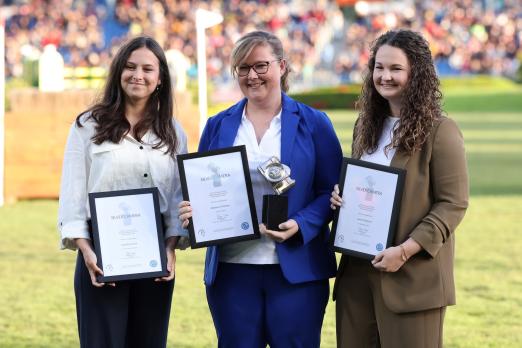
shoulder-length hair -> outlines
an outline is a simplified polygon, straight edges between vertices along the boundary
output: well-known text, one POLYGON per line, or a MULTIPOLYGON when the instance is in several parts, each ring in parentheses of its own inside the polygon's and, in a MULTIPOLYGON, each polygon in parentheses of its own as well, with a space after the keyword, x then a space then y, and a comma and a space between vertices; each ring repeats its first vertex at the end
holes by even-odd
POLYGON ((121 85, 121 75, 132 52, 140 48, 146 47, 156 56, 159 62, 159 78, 161 82, 148 99, 143 117, 133 128, 133 137, 139 141, 148 130, 152 130, 160 140, 152 148, 166 147, 165 153, 174 156, 176 152, 178 141, 172 118, 173 114, 173 99, 170 76, 165 55, 161 47, 153 38, 142 36, 131 39, 121 47, 112 61, 102 95, 95 104, 76 117, 76 123, 80 128, 82 115, 88 115, 87 118, 96 121, 95 134, 91 140, 96 144, 100 144, 106 141, 117 143, 130 131, 131 127, 125 116, 125 93, 121 85))
POLYGON ((383 129, 384 121, 391 113, 388 102, 377 92, 373 80, 373 71, 375 67, 375 56, 381 46, 387 45, 401 49, 407 57, 410 67, 410 75, 403 94, 399 126, 393 132, 392 142, 385 147, 385 151, 395 146, 400 151, 411 154, 420 149, 430 134, 434 121, 442 116, 440 83, 436 73, 428 43, 421 35, 410 30, 387 31, 372 43, 368 65, 368 69, 363 81, 362 92, 357 102, 359 114, 354 131, 354 137, 352 147, 352 157, 359 158, 366 152, 370 154, 375 152, 383 129))
POLYGON ((283 45, 280 39, 273 34, 263 31, 254 31, 244 35, 236 42, 231 54, 231 72, 234 77, 237 78, 236 68, 249 56, 253 49, 260 45, 266 45, 270 47, 275 57, 280 61, 285 61, 285 71, 280 80, 280 84, 282 91, 287 92, 289 89, 289 83, 288 78, 289 74, 292 70, 288 60, 284 52, 283 45))

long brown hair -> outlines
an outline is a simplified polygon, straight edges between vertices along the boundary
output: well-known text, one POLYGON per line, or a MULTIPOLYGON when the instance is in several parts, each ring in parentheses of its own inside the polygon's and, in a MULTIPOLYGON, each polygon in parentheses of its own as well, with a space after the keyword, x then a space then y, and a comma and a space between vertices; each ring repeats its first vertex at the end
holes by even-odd
POLYGON ((103 93, 99 101, 76 117, 77 126, 82 128, 81 119, 82 115, 87 114, 87 118, 96 121, 96 132, 92 139, 95 144, 100 144, 106 141, 117 143, 130 131, 131 127, 125 116, 125 93, 121 85, 121 75, 132 52, 140 48, 147 47, 159 60, 159 79, 161 83, 148 99, 144 116, 133 128, 133 137, 139 141, 148 130, 152 130, 159 139, 158 143, 154 144, 153 148, 167 147, 165 153, 175 156, 178 143, 178 138, 172 121, 173 113, 173 99, 170 76, 165 55, 161 47, 154 39, 144 36, 140 36, 129 41, 119 49, 111 64, 103 93))
POLYGON ((410 74, 408 82, 403 93, 400 124, 393 132, 392 142, 385 149, 395 147, 400 151, 410 154, 420 149, 430 134, 434 121, 442 116, 440 83, 436 73, 428 43, 421 35, 410 30, 387 31, 372 44, 368 66, 368 70, 364 78, 362 92, 357 102, 359 114, 354 130, 354 140, 352 146, 352 157, 359 158, 366 152, 370 154, 376 151, 386 117, 390 115, 391 111, 387 100, 378 93, 373 82, 373 72, 375 65, 375 56, 381 46, 387 45, 401 49, 407 57, 410 67, 410 74))

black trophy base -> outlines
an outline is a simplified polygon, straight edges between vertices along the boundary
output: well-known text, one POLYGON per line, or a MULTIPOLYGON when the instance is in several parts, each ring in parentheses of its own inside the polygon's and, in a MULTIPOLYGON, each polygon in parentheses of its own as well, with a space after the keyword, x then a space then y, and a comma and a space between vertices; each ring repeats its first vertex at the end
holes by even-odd
POLYGON ((288 220, 288 197, 279 195, 264 195, 263 198, 262 217, 262 221, 265 225, 267 229, 276 231, 280 231, 278 225, 288 220))

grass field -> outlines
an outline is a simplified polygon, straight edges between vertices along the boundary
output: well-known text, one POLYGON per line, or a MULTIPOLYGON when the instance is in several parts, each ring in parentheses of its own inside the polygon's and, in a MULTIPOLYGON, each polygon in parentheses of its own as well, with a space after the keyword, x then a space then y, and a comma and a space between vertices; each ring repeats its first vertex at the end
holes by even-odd
MULTIPOLYGON (((463 133, 466 146, 470 178, 471 195, 522 195, 522 182, 521 178, 522 168, 522 105, 519 113, 511 110, 504 112, 451 112, 447 115, 456 120, 463 133)), ((353 126, 356 116, 356 112, 336 111, 327 112, 334 124, 343 147, 344 154, 349 156, 353 126)), ((522 93, 519 98, 522 100, 522 93)))
MULTIPOLYGON (((522 247, 522 240, 519 235, 519 222, 522 209, 522 196, 474 196, 467 216, 457 232, 457 253, 456 268, 458 305, 448 309, 445 330, 446 347, 472 348, 483 347, 515 348, 522 346, 522 257, 519 251, 522 247)), ((56 210, 56 201, 35 201, 21 203, 0 209, 0 228, 3 237, 0 246, 0 347, 78 347, 72 280, 75 256, 72 252, 57 252, 57 236, 54 226, 56 210)), ((216 338, 206 303, 202 280, 203 250, 178 252, 177 277, 170 327, 169 347, 215 347, 216 338)), ((327 309, 323 331, 322 347, 335 347, 334 308, 331 302, 327 309)))
MULTIPOLYGON (((485 347, 513 348, 522 346, 522 241, 520 235, 520 216, 522 208, 522 110, 510 97, 490 98, 488 105, 480 108, 455 106, 449 113, 459 124, 465 137, 471 181, 471 196, 470 207, 464 221, 457 231, 457 255, 456 259, 457 305, 448 309, 445 325, 445 347, 472 348, 485 347), (496 101, 508 102, 509 107, 498 106, 495 110, 489 104, 496 101)), ((0 347, 78 347, 72 278, 75 258, 74 252, 58 251, 58 235, 55 228, 57 201, 27 201, 0 208, 0 347)), ((177 277, 170 326, 169 347, 216 347, 216 338, 205 298, 202 277, 204 250, 178 252, 177 277)), ((334 122, 346 154, 349 154, 349 140, 355 112, 327 112, 334 122)), ((322 347, 335 347, 334 305, 329 303, 323 329, 322 347)), ((453 105, 464 105, 456 98, 453 105)))

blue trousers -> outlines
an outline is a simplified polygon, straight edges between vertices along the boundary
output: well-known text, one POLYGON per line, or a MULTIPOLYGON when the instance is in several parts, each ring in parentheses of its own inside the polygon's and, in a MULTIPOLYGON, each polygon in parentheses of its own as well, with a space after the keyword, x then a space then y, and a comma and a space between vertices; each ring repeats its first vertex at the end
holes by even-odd
POLYGON ((218 346, 225 348, 264 348, 268 344, 272 348, 316 348, 320 346, 320 337, 324 314, 329 296, 329 284, 328 279, 298 284, 290 284, 283 275, 279 265, 257 265, 220 263, 214 284, 206 288, 208 302, 218 337, 218 346))
POLYGON ((80 344, 81 348, 123 348, 142 347, 161 348, 166 347, 167 335, 174 281, 166 282, 156 282, 152 279, 144 279, 118 282, 116 287, 106 286, 99 288, 93 286, 81 252, 78 252, 74 282, 77 315, 80 344))

